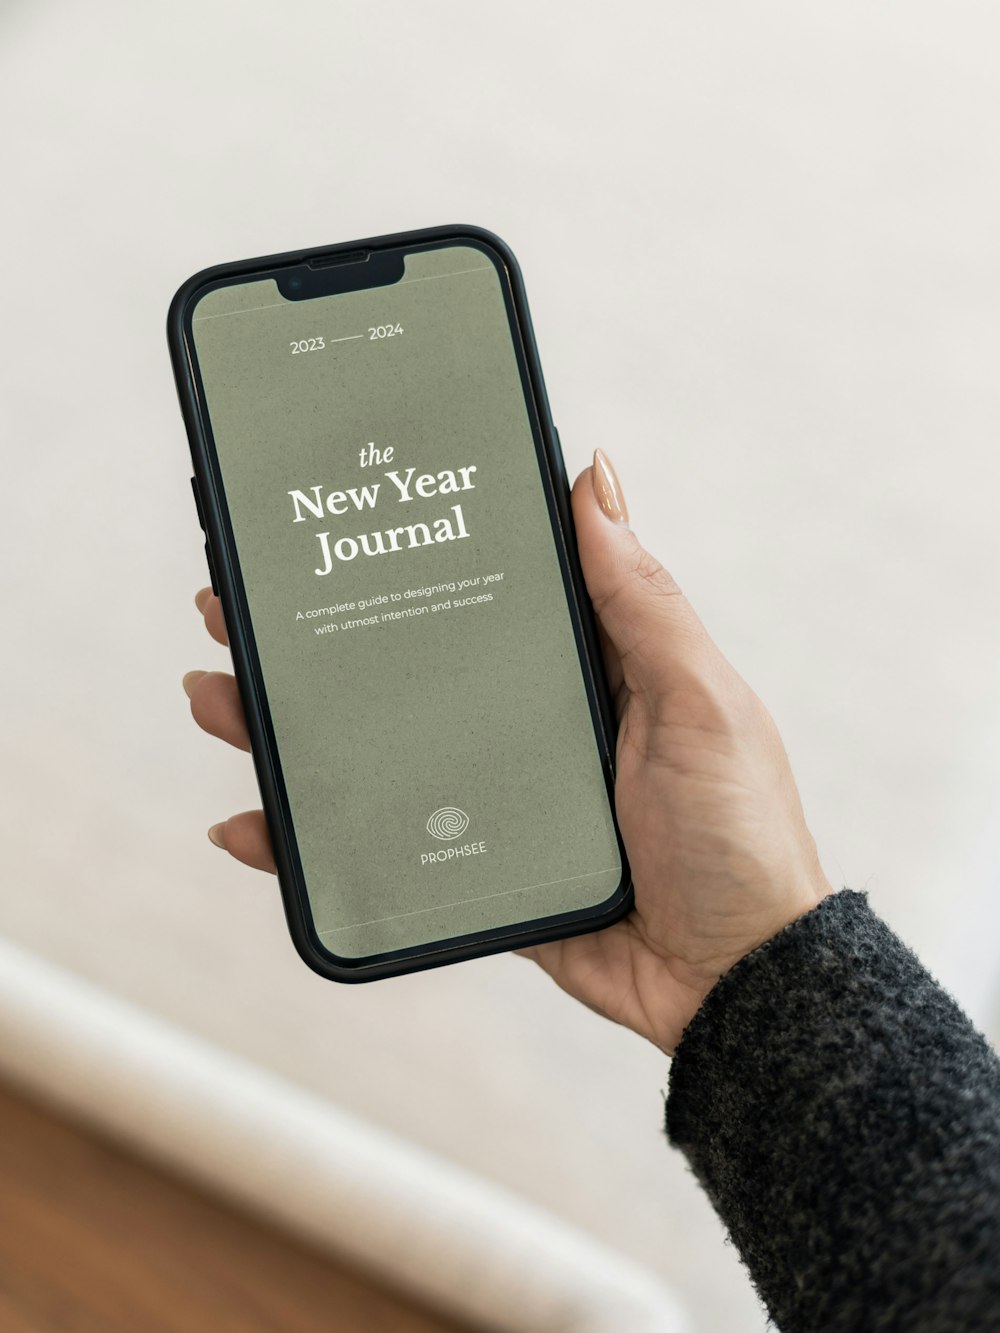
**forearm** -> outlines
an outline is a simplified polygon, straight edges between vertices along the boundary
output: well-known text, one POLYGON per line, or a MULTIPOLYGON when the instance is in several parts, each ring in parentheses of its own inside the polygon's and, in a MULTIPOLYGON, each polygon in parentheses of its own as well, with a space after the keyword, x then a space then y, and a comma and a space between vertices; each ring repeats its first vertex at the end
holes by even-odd
POLYGON ((870 910, 863 894, 844 892, 832 896, 737 965, 717 984, 686 1031, 672 1066, 666 1120, 670 1141, 683 1150, 730 1233, 769 1311, 782 1333, 907 1329, 907 1333, 944 1333, 1000 1327, 1000 1064, 990 1047, 914 956, 870 910))

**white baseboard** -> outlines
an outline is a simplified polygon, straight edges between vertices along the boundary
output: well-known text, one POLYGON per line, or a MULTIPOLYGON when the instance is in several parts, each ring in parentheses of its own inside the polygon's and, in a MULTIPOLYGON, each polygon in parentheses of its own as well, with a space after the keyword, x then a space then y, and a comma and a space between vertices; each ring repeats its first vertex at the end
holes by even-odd
POLYGON ((378 1276, 430 1305, 492 1333, 685 1333, 688 1324, 660 1279, 600 1243, 507 1191, 359 1119, 246 1061, 185 1032, 8 943, 0 940, 0 1073, 159 1162, 378 1276))

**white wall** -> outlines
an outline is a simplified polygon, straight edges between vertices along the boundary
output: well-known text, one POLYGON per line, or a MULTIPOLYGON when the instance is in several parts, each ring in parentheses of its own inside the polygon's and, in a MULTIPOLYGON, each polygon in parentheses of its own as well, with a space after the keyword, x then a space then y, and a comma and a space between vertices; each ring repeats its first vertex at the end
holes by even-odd
POLYGON ((707 1204, 659 1133, 666 1065, 657 1053, 573 1004, 521 959, 505 957, 360 989, 339 989, 307 973, 287 943, 274 886, 211 849, 204 828, 255 800, 248 762, 195 732, 178 682, 188 667, 222 667, 225 655, 203 637, 190 598, 206 579, 162 330, 167 302, 186 274, 213 261, 446 221, 477 221, 504 234, 522 258, 555 414, 572 471, 600 444, 618 464, 638 532, 668 563, 725 650, 768 703, 782 728, 829 875, 860 888, 988 1025, 996 1004, 999 761, 996 424, 1000 421, 1000 105, 996 93, 997 7, 984 2, 584 3, 176 3, 161 5, 17 3, 0 11, 0 171, 5 270, 0 296, 0 395, 7 475, 0 491, 4 631, 2 844, 6 869, 0 932, 556 1210, 665 1274, 712 1330, 763 1327, 753 1296, 707 1204))

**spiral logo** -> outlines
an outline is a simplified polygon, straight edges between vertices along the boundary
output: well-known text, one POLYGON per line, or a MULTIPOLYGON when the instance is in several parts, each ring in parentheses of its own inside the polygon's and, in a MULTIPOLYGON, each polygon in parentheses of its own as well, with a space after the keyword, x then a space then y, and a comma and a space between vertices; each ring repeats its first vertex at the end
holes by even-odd
POLYGON ((467 814, 459 809, 451 807, 442 807, 434 812, 428 819, 426 826, 427 831, 435 838, 444 841, 452 840, 461 836, 469 826, 469 818, 467 814))

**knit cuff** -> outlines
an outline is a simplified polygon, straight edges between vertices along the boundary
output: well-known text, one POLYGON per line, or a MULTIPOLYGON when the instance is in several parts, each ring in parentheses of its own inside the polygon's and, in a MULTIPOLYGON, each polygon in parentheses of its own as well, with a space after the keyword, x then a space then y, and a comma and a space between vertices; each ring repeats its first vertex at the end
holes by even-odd
POLYGON ((671 1068, 665 1121, 668 1137, 686 1156, 732 1236, 767 1308, 782 1330, 892 1328, 947 1330, 972 1327, 985 1289, 1000 1303, 1000 1063, 952 999, 868 906, 866 894, 845 890, 834 894, 735 965, 713 988, 683 1035, 671 1068))

